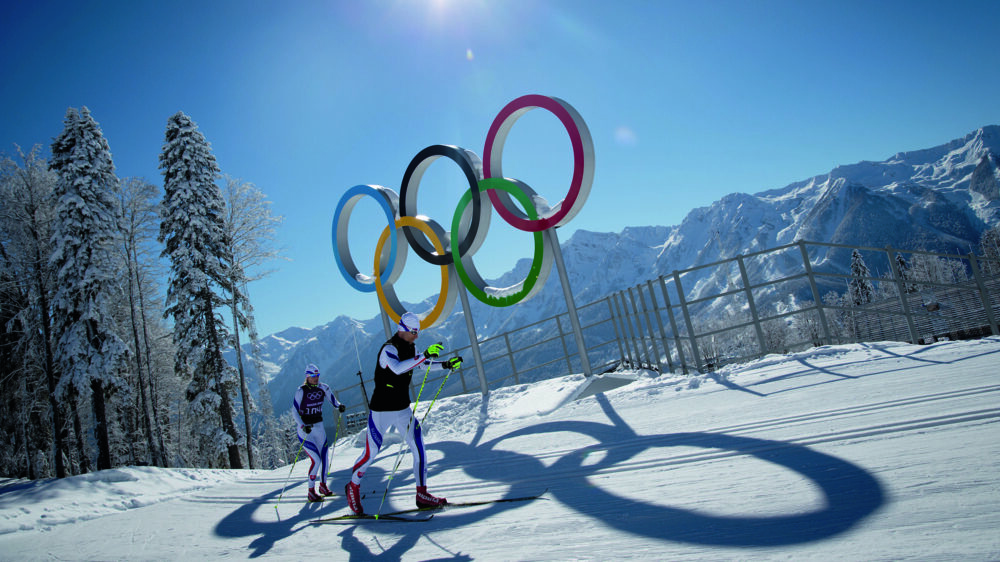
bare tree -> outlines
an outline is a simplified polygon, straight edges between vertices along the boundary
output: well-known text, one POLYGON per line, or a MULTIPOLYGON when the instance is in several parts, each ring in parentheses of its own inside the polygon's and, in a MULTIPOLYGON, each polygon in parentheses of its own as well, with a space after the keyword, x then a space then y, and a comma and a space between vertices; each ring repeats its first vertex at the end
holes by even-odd
POLYGON ((139 405, 150 463, 160 466, 167 466, 167 462, 159 419, 154 405, 155 387, 153 383, 150 347, 155 344, 150 338, 149 322, 158 315, 147 315, 145 293, 149 284, 145 282, 146 271, 155 266, 155 244, 158 227, 157 200, 160 194, 157 186, 140 178, 126 178, 121 183, 117 194, 122 211, 121 226, 123 259, 128 276, 124 283, 127 288, 129 319, 133 349, 133 360, 135 365, 140 401, 139 405))
POLYGON ((54 281, 53 271, 48 262, 51 251, 50 239, 55 207, 53 194, 56 178, 39 154, 41 147, 35 146, 27 155, 18 148, 21 164, 5 157, 0 164, 0 249, 3 255, 3 285, 0 294, 0 317, 5 320, 0 329, 8 346, 10 361, 5 361, 0 373, 6 381, 10 377, 19 377, 17 413, 22 427, 15 435, 20 435, 23 440, 26 473, 33 477, 43 475, 35 472, 33 448, 38 432, 48 426, 52 428, 52 460, 57 478, 67 476, 65 462, 67 437, 63 407, 55 397, 58 379, 52 342, 51 299, 54 281), (34 399, 28 394, 29 388, 37 385, 33 375, 40 370, 41 388, 47 389, 48 421, 40 420, 33 432, 26 427, 32 414, 34 399))
POLYGON ((226 202, 225 239, 234 262, 229 270, 229 281, 232 297, 230 301, 233 323, 234 347, 241 389, 249 467, 254 469, 253 437, 250 414, 253 402, 247 386, 240 335, 240 329, 248 330, 261 396, 261 405, 266 422, 265 429, 272 430, 273 410, 266 382, 263 377, 255 320, 248 289, 249 282, 260 279, 272 271, 259 269, 281 255, 274 245, 276 230, 283 218, 273 216, 270 211, 270 202, 254 184, 227 176, 223 193, 226 202), (256 272, 251 276, 247 273, 251 271, 256 272))

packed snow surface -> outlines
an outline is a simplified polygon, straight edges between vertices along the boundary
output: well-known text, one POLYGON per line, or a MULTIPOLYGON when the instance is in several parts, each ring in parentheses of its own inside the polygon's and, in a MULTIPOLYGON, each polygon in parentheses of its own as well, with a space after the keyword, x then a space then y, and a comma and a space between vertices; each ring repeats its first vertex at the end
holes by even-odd
MULTIPOLYGON (((6 480, 0 484, 0 560, 136 560, 245 558, 292 559, 517 560, 622 559, 1000 560, 1000 337, 980 340, 919 346, 890 342, 824 347, 787 356, 771 356, 709 375, 626 373, 590 378, 579 375, 494 390, 486 400, 479 394, 439 399, 423 423, 429 461, 429 490, 457 502, 545 493, 542 499, 445 510, 428 522, 361 521, 350 524, 311 524, 313 519, 346 513, 342 490, 363 439, 342 436, 332 455, 331 488, 339 494, 318 505, 304 502, 307 461, 269 471, 131 467, 58 480, 34 482, 6 480)), ((399 449, 399 439, 389 439, 362 483, 364 507, 376 512, 399 449)), ((414 489, 410 455, 405 452, 381 511, 412 508, 414 489)))

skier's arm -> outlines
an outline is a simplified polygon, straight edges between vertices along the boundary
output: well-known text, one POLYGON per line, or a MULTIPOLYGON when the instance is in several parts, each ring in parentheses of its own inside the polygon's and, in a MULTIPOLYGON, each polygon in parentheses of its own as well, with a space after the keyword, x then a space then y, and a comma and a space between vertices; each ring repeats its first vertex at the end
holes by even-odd
POLYGON ((300 386, 296 392, 293 399, 293 407, 292 412, 293 416, 297 423, 297 427, 301 427, 305 425, 303 421, 299 412, 301 402, 303 398, 303 390, 300 386))
POLYGON ((398 359, 398 350, 392 344, 384 346, 379 357, 379 362, 382 367, 387 368, 394 373, 398 375, 403 375, 407 373, 411 370, 425 363, 428 359, 422 355, 418 355, 410 359, 402 360, 398 359))
POLYGON ((335 397, 333 390, 329 386, 324 383, 322 383, 328 399, 334 408, 341 411, 342 403, 335 397))

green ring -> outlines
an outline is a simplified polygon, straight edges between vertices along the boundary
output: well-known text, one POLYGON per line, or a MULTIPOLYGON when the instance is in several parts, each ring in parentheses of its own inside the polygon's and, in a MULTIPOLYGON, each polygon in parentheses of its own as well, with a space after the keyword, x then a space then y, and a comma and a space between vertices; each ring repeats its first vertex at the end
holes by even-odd
MULTIPOLYGON (((487 294, 484 287, 479 287, 468 275, 463 260, 467 258, 471 261, 472 253, 460 257, 457 245, 452 245, 451 250, 454 260, 454 266, 463 284, 475 298, 488 305, 499 307, 511 306, 525 299, 532 291, 539 278, 544 258, 544 239, 541 231, 533 232, 534 242, 534 253, 531 267, 523 283, 522 289, 516 293, 501 297, 492 296, 487 294)), ((478 182, 479 191, 484 192, 492 189, 508 192, 522 205, 530 220, 537 220, 538 214, 532 201, 516 184, 504 178, 485 178, 478 182)), ((454 240, 459 230, 462 214, 472 199, 473 194, 470 188, 464 194, 457 205, 452 224, 451 235, 454 240)))

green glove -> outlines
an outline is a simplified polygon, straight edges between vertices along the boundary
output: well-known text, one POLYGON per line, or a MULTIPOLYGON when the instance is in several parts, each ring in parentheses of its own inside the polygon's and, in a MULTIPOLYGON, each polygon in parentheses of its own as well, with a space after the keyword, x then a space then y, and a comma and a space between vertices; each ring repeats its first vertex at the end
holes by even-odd
POLYGON ((459 369, 462 364, 462 359, 460 356, 456 356, 445 361, 445 366, 449 369, 453 371, 459 369))
POLYGON ((443 350, 443 346, 441 342, 439 342, 429 346, 423 354, 425 358, 434 358, 438 357, 443 350))

